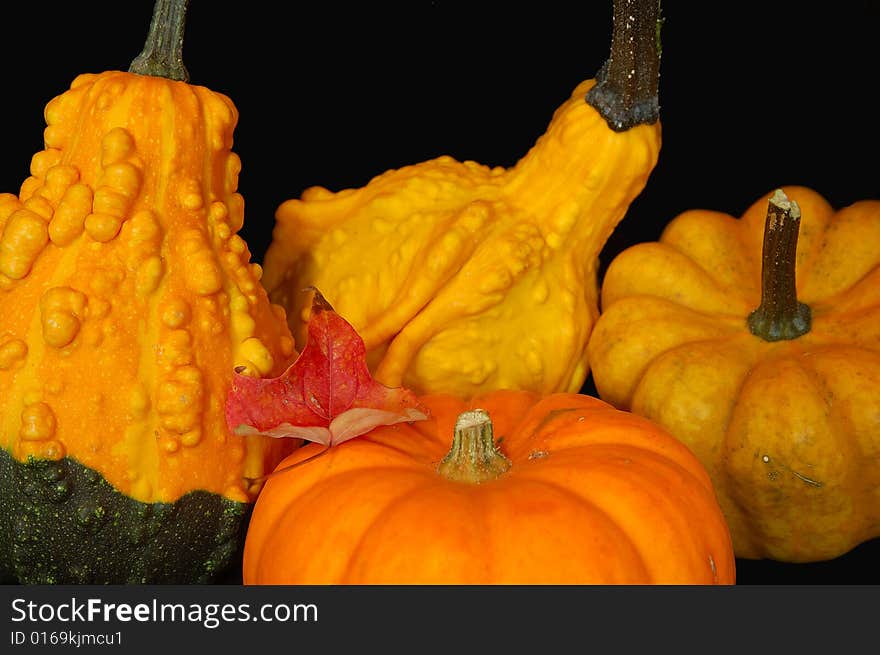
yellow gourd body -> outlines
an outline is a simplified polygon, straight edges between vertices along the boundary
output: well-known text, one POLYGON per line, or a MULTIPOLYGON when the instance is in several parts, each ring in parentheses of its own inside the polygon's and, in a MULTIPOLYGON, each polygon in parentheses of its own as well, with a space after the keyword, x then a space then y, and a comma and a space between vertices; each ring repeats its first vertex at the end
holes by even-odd
POLYGON ((302 288, 315 285, 364 338, 372 371, 378 380, 390 386, 404 385, 418 392, 444 392, 467 396, 503 387, 544 393, 580 390, 590 368, 585 345, 598 313, 596 273, 599 252, 654 168, 660 148, 660 122, 614 132, 584 97, 594 80, 581 83, 555 113, 549 127, 526 156, 510 169, 443 157, 383 173, 361 188, 333 192, 317 186, 279 206, 273 240, 266 254, 264 283, 273 300, 286 308, 294 337, 303 338, 311 301, 302 288))

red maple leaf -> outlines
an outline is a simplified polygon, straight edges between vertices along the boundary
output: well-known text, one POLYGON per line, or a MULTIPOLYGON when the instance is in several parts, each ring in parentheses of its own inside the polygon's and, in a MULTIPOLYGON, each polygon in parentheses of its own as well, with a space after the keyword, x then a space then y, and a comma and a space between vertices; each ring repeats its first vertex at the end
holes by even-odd
POLYGON ((418 401, 414 393, 402 387, 389 388, 374 380, 366 365, 366 347, 356 330, 335 311, 316 288, 314 294, 305 347, 296 360, 283 374, 275 378, 258 378, 235 371, 226 404, 226 419, 229 429, 238 435, 261 434, 273 437, 293 437, 332 446, 365 433, 378 426, 426 419, 429 413, 418 401))

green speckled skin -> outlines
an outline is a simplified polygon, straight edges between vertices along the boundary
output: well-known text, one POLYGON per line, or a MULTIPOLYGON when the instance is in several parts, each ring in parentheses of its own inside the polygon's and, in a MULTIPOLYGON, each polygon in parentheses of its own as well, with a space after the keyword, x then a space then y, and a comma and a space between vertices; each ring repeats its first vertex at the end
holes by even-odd
POLYGON ((175 502, 146 504, 132 499, 115 490, 100 474, 69 458, 56 461, 33 460, 21 464, 0 448, 0 582, 30 584, 205 584, 215 582, 239 562, 251 505, 227 500, 216 494, 200 491, 188 493, 175 502))

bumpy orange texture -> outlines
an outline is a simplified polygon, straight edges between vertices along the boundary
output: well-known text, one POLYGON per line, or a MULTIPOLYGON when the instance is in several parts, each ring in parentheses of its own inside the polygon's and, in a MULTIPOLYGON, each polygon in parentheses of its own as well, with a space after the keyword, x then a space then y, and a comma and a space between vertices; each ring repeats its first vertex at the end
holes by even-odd
POLYGON ((204 489, 245 503, 256 494, 244 479, 258 477, 275 464, 289 444, 258 437, 244 439, 228 432, 222 410, 234 366, 242 365, 255 374, 280 373, 295 350, 280 307, 272 307, 259 283, 260 271, 237 232, 242 227, 244 203, 237 189, 240 160, 230 149, 238 111, 228 97, 199 86, 155 77, 113 71, 78 76, 69 89, 46 105, 45 149, 35 154, 19 195, 0 194, 0 427, 0 445, 18 458, 58 459, 67 455, 100 472, 116 489, 142 502, 173 501, 189 490, 204 489))

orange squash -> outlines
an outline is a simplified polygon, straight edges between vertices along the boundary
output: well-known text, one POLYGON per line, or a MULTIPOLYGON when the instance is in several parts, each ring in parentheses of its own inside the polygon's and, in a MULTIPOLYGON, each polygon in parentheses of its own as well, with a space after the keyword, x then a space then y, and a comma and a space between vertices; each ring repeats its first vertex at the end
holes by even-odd
POLYGON ((0 457, 0 577, 38 583, 206 582, 223 572, 240 552, 243 526, 258 489, 247 480, 261 477, 289 450, 290 444, 260 437, 242 438, 227 430, 223 407, 235 365, 259 375, 280 372, 295 349, 281 308, 272 306, 259 282, 260 266, 250 263, 247 245, 236 233, 242 226, 244 203, 236 188, 241 161, 230 149, 238 112, 229 97, 187 82, 180 56, 185 2, 158 0, 147 48, 128 70, 81 75, 46 107, 45 149, 35 154, 19 194, 0 194, 0 457))
POLYGON ((380 428, 305 462, 321 450, 318 446, 303 447, 279 465, 279 473, 268 480, 256 504, 245 544, 243 579, 245 584, 651 584, 734 584, 735 564, 729 533, 705 471, 687 449, 656 425, 586 395, 563 393, 543 397, 526 391, 495 391, 467 403, 450 395, 431 395, 421 398, 432 414, 431 420, 380 428), (282 468, 299 463, 296 469, 281 472, 282 468))

